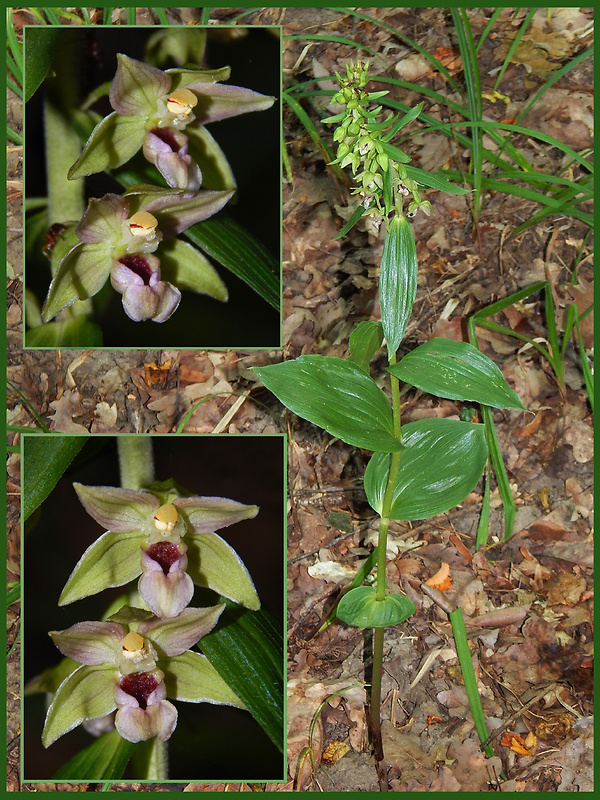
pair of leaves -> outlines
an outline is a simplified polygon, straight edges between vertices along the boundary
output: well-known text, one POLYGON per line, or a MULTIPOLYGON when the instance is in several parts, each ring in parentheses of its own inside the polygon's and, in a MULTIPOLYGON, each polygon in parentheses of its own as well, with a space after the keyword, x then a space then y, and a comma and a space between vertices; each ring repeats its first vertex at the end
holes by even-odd
POLYGON ((380 628, 393 626, 402 623, 416 612, 416 605, 405 595, 395 594, 387 594, 383 600, 376 599, 376 588, 372 586, 363 586, 351 590, 341 599, 336 612, 338 617, 348 624, 358 627, 363 630, 367 628, 380 628))

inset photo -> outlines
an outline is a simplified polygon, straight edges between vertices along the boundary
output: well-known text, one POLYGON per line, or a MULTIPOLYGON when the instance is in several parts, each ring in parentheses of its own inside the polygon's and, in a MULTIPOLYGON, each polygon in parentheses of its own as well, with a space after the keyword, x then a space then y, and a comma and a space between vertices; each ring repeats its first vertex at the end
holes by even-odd
POLYGON ((191 25, 160 28, 139 26, 93 27, 31 25, 24 28, 25 297, 25 348, 130 348, 134 347, 215 348, 277 348, 281 346, 280 298, 281 294, 281 29, 277 26, 228 27, 191 25))
POLYGON ((285 780, 284 646, 285 588, 285 436, 186 435, 23 436, 22 512, 23 520, 22 609, 23 665, 22 762, 22 781, 275 782, 285 780))

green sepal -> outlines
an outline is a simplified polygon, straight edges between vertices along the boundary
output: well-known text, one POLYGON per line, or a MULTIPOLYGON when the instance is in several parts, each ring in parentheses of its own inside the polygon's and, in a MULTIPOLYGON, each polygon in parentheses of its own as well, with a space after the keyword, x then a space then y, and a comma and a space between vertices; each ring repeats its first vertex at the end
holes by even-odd
POLYGON ((67 605, 84 597, 96 594, 108 588, 124 585, 141 574, 141 546, 146 538, 142 532, 123 533, 107 531, 94 542, 85 552, 73 571, 59 598, 59 606, 67 605))
POLYGON ((54 694, 63 681, 82 665, 72 659, 65 657, 56 665, 46 670, 26 684, 23 689, 23 696, 30 696, 39 692, 54 694))
POLYGON ((207 702, 215 704, 225 704, 245 709, 244 704, 222 678, 204 655, 188 650, 182 654, 163 660, 158 660, 157 665, 164 673, 164 679, 168 698, 189 702, 207 702))
POLYGON ((355 364, 367 374, 370 374, 369 369, 369 364, 378 349, 381 347, 383 339, 383 330, 381 322, 372 320, 365 320, 360 323, 351 334, 349 338, 349 360, 355 364))
POLYGON ((260 601, 249 573, 239 556, 231 546, 215 533, 206 532, 197 534, 187 534, 184 540, 188 547, 187 555, 188 561, 187 572, 197 586, 207 587, 227 598, 236 602, 252 610, 259 610, 260 601))
MULTIPOLYGON (((227 66, 216 69, 201 69, 175 68, 166 70, 166 73, 172 77, 171 93, 180 88, 186 87, 190 84, 197 82, 215 83, 227 81, 231 74, 231 68, 227 66)), ((186 59, 187 62, 194 60, 197 64, 197 59, 186 59)))
POLYGON ((390 373, 401 380, 438 397, 476 402, 498 408, 507 408, 526 410, 518 396, 509 386, 497 365, 479 350, 469 343, 436 337, 418 347, 402 358, 400 362, 388 368, 390 373))
POLYGON ((58 689, 48 711, 42 736, 42 744, 47 747, 60 737, 86 720, 91 720, 110 714, 116 707, 114 692, 115 687, 113 676, 116 671, 114 666, 98 665, 100 666, 82 666, 65 679, 58 689))
POLYGON ((81 155, 69 170, 67 178, 71 180, 118 167, 130 160, 141 147, 145 138, 144 118, 140 116, 125 116, 112 112, 95 127, 87 142, 81 155))
POLYGON ((124 603, 116 612, 106 616, 106 621, 115 622, 125 626, 132 626, 135 631, 140 622, 146 621, 151 619, 155 616, 152 611, 133 607, 124 603))
POLYGON ((42 320, 47 323, 62 310, 70 306, 78 300, 86 300, 93 296, 102 288, 109 276, 112 264, 111 254, 112 246, 104 243, 94 244, 87 244, 79 243, 65 255, 51 283, 47 297, 42 308, 42 320))
POLYGON ((226 302, 228 298, 228 292, 227 288, 215 269, 201 252, 190 244, 177 239, 172 239, 161 246, 159 253, 161 261, 161 278, 175 285, 181 289, 187 289, 202 294, 208 295, 222 302, 226 302))
POLYGON ((404 621, 414 614, 416 610, 415 604, 405 595, 395 594, 387 594, 383 600, 376 600, 376 586, 362 586, 354 589, 346 593, 339 602, 336 612, 338 618, 350 625, 357 627, 363 630, 367 628, 382 628, 396 625, 404 621))
POLYGON ((380 281, 380 299, 383 330, 390 356, 394 355, 402 341, 416 296, 417 280, 417 260, 415 239, 411 226, 404 216, 396 215, 390 221, 384 243, 381 260, 380 281))
POLYGON ((391 406, 385 394, 361 368, 350 362, 339 358, 314 355, 306 355, 290 361, 254 369, 263 383, 286 406, 293 412, 351 445, 376 451, 393 452, 400 449, 400 444, 394 435, 391 406))
MULTIPOLYGON (((484 425, 439 418, 431 418, 409 423, 402 427, 402 450, 388 518, 399 520, 411 520, 426 519, 449 510, 464 500, 476 486, 483 473, 488 454, 484 425)), ((367 466, 364 479, 365 492, 370 505, 380 515, 383 510, 383 499, 387 488, 391 457, 387 454, 375 453, 367 466)))
POLYGON ((202 185, 204 189, 219 190, 227 190, 236 189, 237 185, 233 172, 225 154, 217 142, 204 125, 191 125, 184 130, 188 138, 188 153, 201 169, 202 173, 202 185))

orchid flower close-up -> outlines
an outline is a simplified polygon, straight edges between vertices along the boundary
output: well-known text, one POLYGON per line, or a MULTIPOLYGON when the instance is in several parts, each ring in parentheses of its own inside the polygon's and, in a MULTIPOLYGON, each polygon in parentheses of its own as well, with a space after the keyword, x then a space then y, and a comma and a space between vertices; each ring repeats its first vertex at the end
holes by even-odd
POLYGON ((78 496, 85 509, 107 531, 87 549, 73 571, 60 597, 59 605, 65 605, 108 588, 126 584, 141 575, 137 588, 147 606, 158 616, 166 618, 178 616, 190 603, 196 585, 210 588, 227 598, 256 611, 261 605, 248 571, 234 550, 213 531, 246 519, 252 519, 259 512, 257 507, 218 497, 177 497, 173 492, 158 496, 148 491, 136 491, 112 487, 91 487, 75 484, 78 496))

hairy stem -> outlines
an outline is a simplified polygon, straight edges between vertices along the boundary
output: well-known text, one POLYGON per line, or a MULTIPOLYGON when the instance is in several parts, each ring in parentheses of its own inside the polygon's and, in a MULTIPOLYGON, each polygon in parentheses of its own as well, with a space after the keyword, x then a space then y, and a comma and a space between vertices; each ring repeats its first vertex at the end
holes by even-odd
POLYGON ((117 437, 117 443, 121 482, 123 488, 138 490, 147 486, 154 481, 154 464, 152 448, 152 441, 150 436, 126 435, 117 437))
MULTIPOLYGON (((389 523, 389 515, 393 498, 393 493, 400 462, 401 453, 398 451, 392 454, 389 475, 382 506, 382 514, 380 520, 378 538, 378 553, 376 587, 376 600, 381 601, 385 600, 386 582, 387 538, 389 523)), ((381 735, 381 715, 380 711, 383 656, 384 628, 376 628, 374 632, 373 649, 373 668, 370 703, 371 732, 376 760, 383 761, 383 751, 381 735)), ((400 413, 399 379, 391 375, 391 387, 394 433, 400 442, 402 438, 400 413)), ((389 359, 390 365, 396 364, 395 354, 391 354, 389 359)), ((388 785, 384 781, 381 788, 388 785)))
POLYGON ((82 179, 71 181, 67 180, 67 173, 72 164, 78 159, 81 152, 81 141, 72 124, 71 114, 76 102, 76 77, 80 68, 75 47, 75 41, 62 37, 53 62, 54 76, 46 81, 45 86, 46 95, 44 113, 49 224, 66 222, 79 220, 85 211, 84 184, 82 179))

